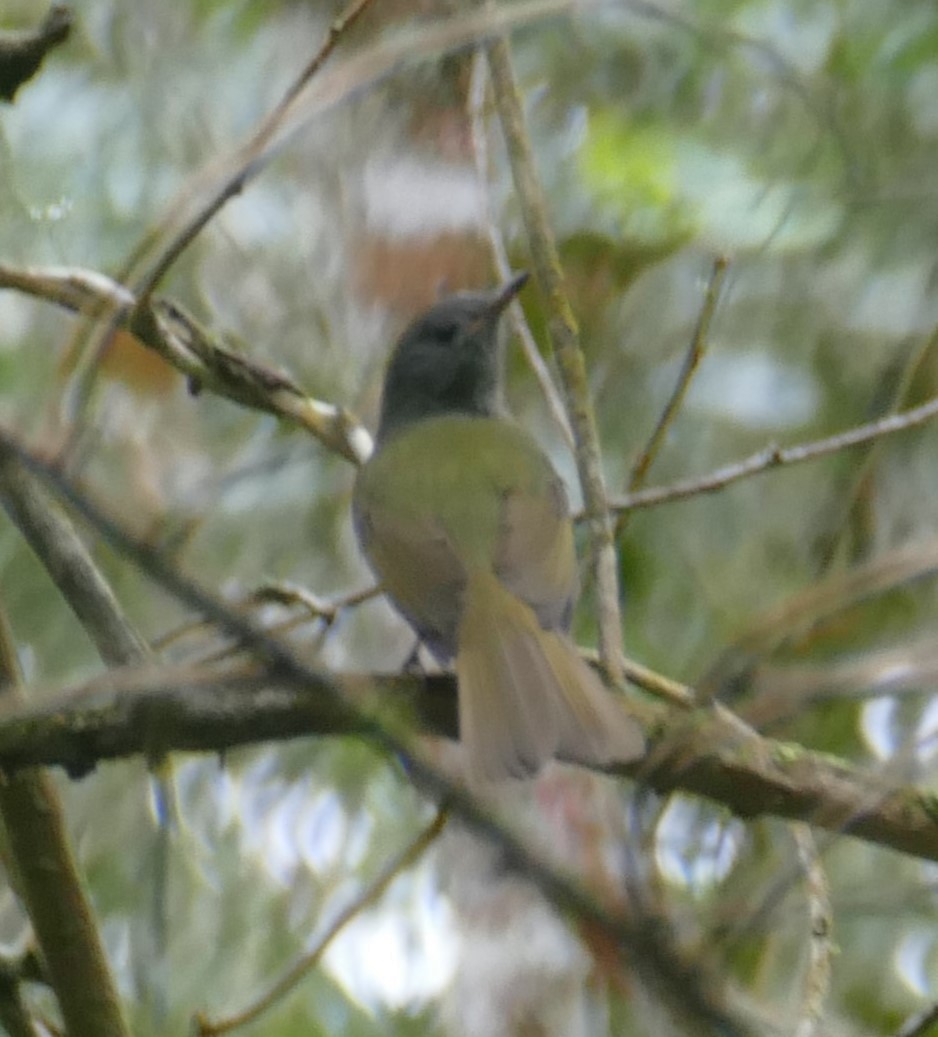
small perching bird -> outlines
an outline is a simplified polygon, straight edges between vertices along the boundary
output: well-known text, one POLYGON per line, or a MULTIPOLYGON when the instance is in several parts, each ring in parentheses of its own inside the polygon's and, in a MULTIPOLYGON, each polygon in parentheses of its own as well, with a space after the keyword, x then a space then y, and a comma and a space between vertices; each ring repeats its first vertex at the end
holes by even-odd
POLYGON ((358 474, 353 499, 354 524, 362 549, 389 597, 442 664, 454 661, 459 687, 460 730, 473 780, 497 780, 534 774, 552 757, 599 766, 641 757, 645 741, 637 724, 586 663, 568 635, 577 591, 577 568, 566 494, 562 481, 537 443, 504 413, 502 403, 502 352, 498 344, 499 317, 528 279, 521 273, 494 291, 456 294, 440 301, 410 325, 395 346, 385 378, 375 452, 358 474))

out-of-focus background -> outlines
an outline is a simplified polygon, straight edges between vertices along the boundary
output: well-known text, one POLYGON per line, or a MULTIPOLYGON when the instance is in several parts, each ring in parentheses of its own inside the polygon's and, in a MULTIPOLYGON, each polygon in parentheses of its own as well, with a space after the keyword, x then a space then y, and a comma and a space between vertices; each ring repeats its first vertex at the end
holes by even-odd
MULTIPOLYGON (((693 335, 716 257, 729 260, 703 360, 646 482, 660 484, 701 474, 768 446, 815 439, 920 403, 938 392, 938 181, 938 10, 931 1, 664 0, 659 4, 598 3, 527 17, 511 38, 533 144, 586 354, 610 490, 619 494, 667 399, 693 335)), ((498 226, 516 270, 529 262, 497 120, 472 49, 443 54, 423 41, 452 12, 442 0, 377 0, 330 60, 337 67, 368 50, 402 47, 408 58, 374 83, 360 65, 339 103, 311 108, 266 167, 201 233, 160 287, 232 346, 373 425, 386 350, 407 320, 444 290, 493 284, 488 223, 498 226), (472 110, 487 149, 479 178, 472 110)), ((934 754, 935 588, 930 578, 838 595, 838 579, 852 568, 935 547, 938 428, 928 427, 630 515, 619 542, 628 655, 681 682, 703 682, 773 736, 930 784, 934 754), (834 588, 820 607, 811 591, 834 588)), ((266 987, 427 819, 428 807, 397 763, 358 740, 312 739, 175 761, 182 826, 163 871, 142 762, 108 764, 80 782, 60 780, 72 833, 137 1034, 182 1032, 194 1010, 223 1016, 266 987)), ((0 262, 76 267, 118 276, 200 173, 231 154, 281 98, 326 34, 339 4, 226 0, 158 4, 87 0, 74 8, 74 32, 0 113, 0 262)), ((330 599, 369 585, 347 516, 354 469, 303 432, 209 394, 190 395, 182 378, 126 337, 116 338, 87 383, 87 328, 50 304, 10 291, 0 292, 0 422, 51 455, 82 425, 71 464, 83 487, 200 581, 235 600, 266 580, 289 580, 330 599)), ((598 943, 501 870, 495 852, 455 828, 344 931, 301 987, 245 1033, 349 1035, 657 1033, 665 1024, 623 967, 611 968, 598 943)), ((740 999, 783 1024, 800 997, 811 932, 795 840, 781 820, 735 821, 717 805, 678 796, 632 804, 632 785, 554 772, 518 798, 525 826, 597 888, 613 891, 637 867, 685 942, 740 991, 740 999)), ((835 948, 827 1033, 887 1034, 938 994, 935 865, 846 838, 824 836, 822 860, 832 891, 835 948)), ((33 688, 79 683, 101 669, 93 648, 14 528, 0 520, 0 590, 33 688)), ((395 671, 407 657, 413 638, 383 602, 352 609, 318 644, 318 663, 337 669, 395 671)), ((127 563, 96 543, 95 554, 132 619, 155 640, 192 617, 127 563)), ((515 341, 509 349, 509 405, 548 448, 577 498, 574 463, 515 341)), ((26 924, 8 887, 0 895, 0 939, 11 954, 26 940, 26 924)), ((42 14, 35 3, 4 0, 0 26, 33 27, 42 14)), ((523 308, 543 349, 544 315, 535 288, 525 289, 523 308)), ((577 619, 580 640, 596 642, 588 591, 577 619)), ((312 622, 292 636, 309 651, 319 631, 312 622)))

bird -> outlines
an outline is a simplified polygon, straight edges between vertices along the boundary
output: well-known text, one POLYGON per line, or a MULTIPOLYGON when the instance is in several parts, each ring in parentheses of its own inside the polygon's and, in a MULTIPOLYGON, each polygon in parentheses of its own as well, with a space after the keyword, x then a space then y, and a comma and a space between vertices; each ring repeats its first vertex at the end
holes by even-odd
POLYGON ((501 316, 528 279, 523 271, 492 290, 456 293, 440 299, 407 327, 393 348, 385 374, 374 451, 356 476, 352 500, 353 525, 363 553, 388 597, 442 666, 453 666, 457 677, 460 738, 465 747, 470 781, 487 783, 534 776, 552 758, 599 767, 640 758, 646 745, 640 727, 581 656, 569 633, 579 585, 573 533, 565 485, 539 444, 508 414, 504 404, 504 362, 499 330, 501 316))

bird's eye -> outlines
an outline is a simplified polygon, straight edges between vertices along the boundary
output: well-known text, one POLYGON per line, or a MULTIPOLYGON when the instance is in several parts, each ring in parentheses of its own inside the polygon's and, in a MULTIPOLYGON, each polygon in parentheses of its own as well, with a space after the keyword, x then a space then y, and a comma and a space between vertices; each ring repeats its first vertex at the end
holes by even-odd
POLYGON ((442 346, 447 346, 452 344, 458 336, 459 330, 459 325, 454 323, 439 326, 436 330, 435 338, 437 343, 442 346))

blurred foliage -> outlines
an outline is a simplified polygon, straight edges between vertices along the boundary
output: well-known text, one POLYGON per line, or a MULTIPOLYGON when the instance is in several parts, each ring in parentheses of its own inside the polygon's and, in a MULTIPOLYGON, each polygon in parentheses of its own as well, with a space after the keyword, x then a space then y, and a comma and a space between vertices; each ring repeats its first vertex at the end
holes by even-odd
MULTIPOLYGON (((938 8, 929 0, 710 0, 706 3, 598 4, 524 27, 513 40, 534 142, 588 359, 610 488, 618 493, 665 403, 692 334, 715 255, 731 263, 704 362, 650 476, 657 483, 702 473, 767 445, 819 438, 934 394, 938 209, 938 8)), ((770 733, 930 784, 934 754, 934 648, 922 653, 937 620, 933 580, 834 605, 805 626, 779 624, 755 654, 734 654, 765 616, 853 566, 934 538, 938 510, 937 429, 931 425, 870 447, 744 480, 726 490, 632 514, 620 546, 629 654, 688 683, 721 670, 721 694, 742 713, 769 705, 770 733), (889 687, 876 653, 888 650, 912 668, 900 692, 889 687), (814 696, 785 699, 779 690, 795 668, 814 696), (835 676, 844 664, 860 663, 848 687, 835 676)), ((490 282, 466 110, 470 53, 418 60, 309 121, 191 245, 162 288, 239 349, 294 376, 312 394, 373 417, 387 343, 440 288, 490 282)), ((182 1031, 194 1010, 227 1015, 261 992, 419 828, 428 813, 399 765, 358 744, 301 742, 179 762, 182 827, 162 850, 153 827, 143 763, 109 764, 80 783, 62 783, 76 844, 138 1034, 182 1031)), ((199 172, 240 143, 280 98, 327 31, 338 4, 225 0, 149 5, 85 0, 71 39, 0 114, 0 257, 5 263, 75 265, 118 275, 199 172)), ((352 471, 302 434, 216 398, 188 396, 181 378, 127 352, 105 355, 76 440, 73 374, 87 344, 86 326, 36 299, 0 293, 0 421, 46 453, 72 445, 71 467, 81 484, 202 582, 234 598, 265 579, 287 579, 336 597, 368 582, 347 522, 352 471)), ((452 834, 355 924, 289 999, 245 1032, 361 1035, 464 1032, 471 976, 479 998, 506 998, 496 1033, 663 1032, 628 978, 610 981, 596 949, 525 899, 498 867, 452 834)), ((800 996, 808 924, 794 843, 782 822, 738 823, 713 805, 641 797, 642 834, 629 831, 631 789, 605 789, 604 812, 582 803, 583 789, 552 775, 538 792, 519 793, 518 813, 546 846, 563 847, 589 881, 620 882, 625 840, 638 844, 682 939, 784 1021, 800 996)), ((937 993, 935 867, 846 839, 819 838, 834 903, 835 959, 829 1033, 886 1033, 937 993)), ((86 638, 13 528, 0 522, 0 584, 32 687, 75 684, 100 666, 86 638)), ((396 669, 408 655, 412 637, 381 601, 342 617, 320 651, 325 664, 346 669, 396 669)), ((95 544, 99 561, 132 619, 154 639, 189 617, 124 561, 95 544)), ((425 0, 377 4, 334 58, 405 35, 420 52, 421 27, 447 8, 425 0)), ((510 354, 510 403, 572 481, 574 469, 523 362, 510 354)), ((516 267, 527 258, 497 127, 490 128, 491 196, 516 267)), ((34 24, 36 4, 9 0, 0 6, 3 27, 34 24)), ((0 928, 8 946, 22 935, 23 919, 5 909, 0 928)), ((530 288, 523 305, 542 346, 544 317, 530 288)), ((592 627, 588 597, 577 620, 587 640, 592 627)))

